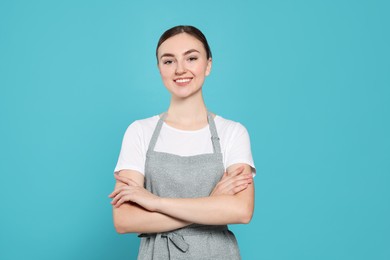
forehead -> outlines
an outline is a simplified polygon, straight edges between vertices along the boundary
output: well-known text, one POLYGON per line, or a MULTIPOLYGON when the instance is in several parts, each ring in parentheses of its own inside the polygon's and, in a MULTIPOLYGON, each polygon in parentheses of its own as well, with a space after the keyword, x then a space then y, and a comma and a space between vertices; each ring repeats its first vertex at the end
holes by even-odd
POLYGON ((169 38, 161 44, 159 48, 158 49, 158 54, 159 56, 165 53, 168 53, 176 55, 180 55, 187 51, 191 49, 195 49, 201 53, 205 53, 205 50, 203 45, 201 41, 200 41, 196 38, 186 33, 181 33, 169 38))

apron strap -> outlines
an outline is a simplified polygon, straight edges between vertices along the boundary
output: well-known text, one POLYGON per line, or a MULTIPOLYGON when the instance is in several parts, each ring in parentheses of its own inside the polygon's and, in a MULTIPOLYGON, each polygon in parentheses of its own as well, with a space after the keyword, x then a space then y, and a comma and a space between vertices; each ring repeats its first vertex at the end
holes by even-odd
MULTIPOLYGON (((212 115, 208 110, 207 112, 209 127, 211 135, 211 139, 214 153, 221 153, 221 149, 219 139, 220 141, 217 131, 215 123, 212 115)), ((164 112, 157 123, 149 144, 148 151, 153 151, 154 149, 165 118, 167 116, 167 112, 164 112)))
POLYGON ((155 237, 155 241, 159 242, 160 239, 163 238, 167 239, 168 245, 168 252, 170 256, 172 250, 169 248, 173 245, 178 248, 181 252, 185 253, 189 250, 190 245, 185 241, 183 236, 203 236, 201 235, 223 232, 227 231, 230 232, 227 225, 200 225, 198 226, 189 226, 185 227, 172 231, 165 232, 159 233, 142 233, 137 236, 140 237, 155 237))
POLYGON ((157 139, 161 130, 162 125, 167 114, 168 113, 164 112, 157 123, 157 124, 154 131, 149 144, 148 151, 153 151, 157 141, 157 139))
POLYGON ((214 153, 221 153, 221 149, 219 140, 220 140, 219 136, 218 135, 216 127, 212 114, 208 111, 207 110, 209 126, 211 134, 211 139, 213 146, 214 153))

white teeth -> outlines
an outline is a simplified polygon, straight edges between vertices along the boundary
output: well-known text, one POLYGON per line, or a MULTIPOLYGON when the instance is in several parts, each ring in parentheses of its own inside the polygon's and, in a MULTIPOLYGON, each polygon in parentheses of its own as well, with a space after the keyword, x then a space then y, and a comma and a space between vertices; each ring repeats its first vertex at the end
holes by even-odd
POLYGON ((177 80, 176 81, 176 82, 181 83, 189 82, 191 80, 189 79, 179 79, 177 80))

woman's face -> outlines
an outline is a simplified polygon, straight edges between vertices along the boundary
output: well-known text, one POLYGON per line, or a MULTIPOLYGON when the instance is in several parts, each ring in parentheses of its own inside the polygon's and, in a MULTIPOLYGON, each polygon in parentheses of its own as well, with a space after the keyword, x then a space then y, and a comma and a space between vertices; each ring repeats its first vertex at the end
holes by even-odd
POLYGON ((186 33, 181 33, 168 39, 162 43, 158 49, 158 67, 164 84, 170 93, 177 98, 185 98, 200 92, 206 76, 209 75, 211 68, 211 58, 207 59, 206 51, 202 43, 194 37, 186 33))

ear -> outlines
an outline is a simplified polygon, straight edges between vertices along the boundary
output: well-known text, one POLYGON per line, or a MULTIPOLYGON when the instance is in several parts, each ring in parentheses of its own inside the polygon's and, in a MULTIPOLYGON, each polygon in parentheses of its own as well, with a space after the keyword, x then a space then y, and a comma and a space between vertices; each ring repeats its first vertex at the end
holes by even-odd
POLYGON ((212 58, 209 58, 207 62, 206 72, 205 75, 207 76, 211 73, 212 63, 212 58))

